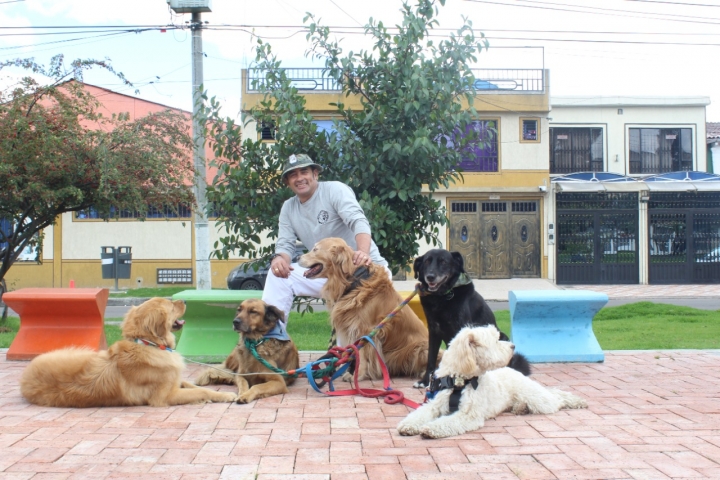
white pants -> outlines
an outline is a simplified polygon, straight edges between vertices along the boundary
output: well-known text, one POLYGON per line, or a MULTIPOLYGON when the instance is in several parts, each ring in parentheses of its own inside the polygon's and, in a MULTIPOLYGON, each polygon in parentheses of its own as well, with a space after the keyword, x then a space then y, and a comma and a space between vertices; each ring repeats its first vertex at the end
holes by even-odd
MULTIPOLYGON (((272 305, 284 312, 286 325, 288 320, 293 301, 295 296, 306 296, 320 298, 320 291, 326 282, 325 278, 308 279, 304 277, 304 273, 307 269, 298 265, 296 262, 290 265, 293 269, 287 279, 275 276, 271 271, 268 272, 263 292, 262 298, 267 304, 272 305)), ((384 267, 389 278, 392 279, 392 274, 388 267, 384 267)))

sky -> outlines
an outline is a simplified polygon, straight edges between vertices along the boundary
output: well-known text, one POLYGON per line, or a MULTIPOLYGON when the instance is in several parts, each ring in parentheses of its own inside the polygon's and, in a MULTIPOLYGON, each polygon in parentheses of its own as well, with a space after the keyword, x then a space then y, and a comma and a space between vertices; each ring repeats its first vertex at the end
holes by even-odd
MULTIPOLYGON (((720 0, 708 0, 449 0, 440 7, 438 37, 460 26, 465 16, 477 32, 484 32, 491 46, 479 56, 476 68, 544 68, 550 70, 550 96, 575 96, 709 97, 706 120, 720 122, 720 0)), ((129 87, 106 72, 94 71, 84 74, 85 82, 176 108, 192 110, 191 73, 191 34, 187 27, 190 14, 173 14, 165 0, 0 0, 0 63, 17 58, 32 58, 45 65, 53 55, 63 54, 67 60, 109 58, 114 68, 123 73, 134 86, 129 87)), ((221 101, 224 115, 237 117, 241 109, 241 70, 253 64, 258 37, 270 45, 285 67, 322 66, 308 58, 303 19, 309 11, 324 25, 329 26, 345 52, 373 48, 362 28, 372 18, 392 27, 400 21, 402 0, 265 0, 258 2, 243 0, 211 0, 212 12, 201 14, 206 27, 202 30, 204 83, 209 95, 221 101)), ((12 85, 19 72, 7 67, 0 71, 0 85, 12 85)))

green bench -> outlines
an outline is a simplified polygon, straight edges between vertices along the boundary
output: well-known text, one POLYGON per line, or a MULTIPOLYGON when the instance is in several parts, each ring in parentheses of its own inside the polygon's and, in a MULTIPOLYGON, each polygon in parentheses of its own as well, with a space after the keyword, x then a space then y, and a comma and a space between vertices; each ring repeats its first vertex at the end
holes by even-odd
POLYGON ((238 333, 233 330, 233 321, 237 308, 242 301, 249 299, 259 299, 262 295, 262 290, 186 290, 173 295, 172 300, 184 300, 186 304, 186 311, 183 317, 185 321, 180 338, 176 346, 176 351, 189 360, 205 363, 222 363, 236 345, 238 341, 238 333))

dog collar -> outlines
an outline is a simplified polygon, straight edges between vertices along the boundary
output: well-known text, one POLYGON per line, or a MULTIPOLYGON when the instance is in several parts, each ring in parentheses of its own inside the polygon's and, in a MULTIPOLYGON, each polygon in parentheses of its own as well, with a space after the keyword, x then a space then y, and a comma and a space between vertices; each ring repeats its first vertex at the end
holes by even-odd
POLYGON ((427 295, 444 296, 446 300, 451 300, 454 296, 454 289, 471 284, 472 280, 465 272, 461 272, 458 278, 452 287, 448 290, 442 293, 437 293, 428 291, 425 287, 421 289, 421 295, 423 296, 427 295))
POLYGON ((353 274, 353 281, 349 287, 344 291, 343 296, 347 295, 349 293, 353 290, 361 285, 363 280, 368 279, 371 275, 370 270, 365 266, 361 266, 357 268, 353 274))
POLYGON ((136 337, 135 342, 135 343, 148 346, 153 346, 161 350, 164 350, 169 352, 173 352, 173 349, 164 345, 160 345, 145 339, 137 338, 136 337))
POLYGON ((291 339, 286 330, 283 323, 277 320, 275 327, 270 331, 265 334, 263 338, 265 339, 272 338, 283 341, 287 341, 291 340, 291 339))

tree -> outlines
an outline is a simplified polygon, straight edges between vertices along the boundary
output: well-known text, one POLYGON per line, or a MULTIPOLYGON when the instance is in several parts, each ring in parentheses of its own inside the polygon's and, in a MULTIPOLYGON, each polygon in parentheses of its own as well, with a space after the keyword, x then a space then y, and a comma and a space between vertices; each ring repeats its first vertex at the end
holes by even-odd
POLYGON ((127 114, 105 118, 98 111, 99 101, 85 90, 80 80, 82 72, 91 68, 101 68, 109 71, 130 84, 105 61, 77 60, 66 67, 61 56, 56 56, 47 68, 30 60, 22 59, 0 63, 0 69, 13 66, 21 67, 50 79, 45 84, 28 75, 9 89, 0 93, 0 193, 0 259, 0 281, 27 245, 41 245, 40 236, 43 229, 53 224, 59 214, 93 208, 106 220, 124 211, 137 211, 141 218, 151 207, 193 205, 194 198, 187 182, 194 172, 190 155, 192 142, 189 132, 189 119, 181 114, 167 111, 132 120, 127 114))
POLYGON ((353 188, 371 224, 374 240, 394 271, 407 265, 417 253, 419 238, 437 245, 439 226, 447 222, 444 206, 430 195, 421 194, 424 184, 432 193, 460 177, 457 167, 467 143, 479 141, 470 125, 476 113, 473 107, 474 79, 470 66, 486 43, 474 35, 470 21, 465 19, 462 27, 448 38, 436 42, 429 35, 437 24, 438 3, 444 6, 444 0, 419 0, 414 10, 406 3, 402 7, 403 20, 393 34, 382 23, 370 19, 364 30, 373 40, 373 50, 344 54, 339 44, 330 40, 330 29, 320 25, 312 14, 307 14, 309 55, 324 61, 327 74, 346 94, 361 99, 362 109, 353 111, 342 103, 333 104, 335 133, 319 132, 310 113, 305 108, 305 100, 286 75, 270 46, 259 41, 255 70, 266 73, 256 86, 264 95, 264 100, 248 112, 245 120, 255 120, 258 129, 270 127, 274 131, 275 143, 268 145, 259 140, 256 131, 243 138, 239 124, 220 116, 220 104, 212 97, 204 109, 204 119, 209 121, 208 137, 218 160, 219 173, 208 192, 208 198, 227 234, 215 244, 215 256, 226 259, 231 251, 253 258, 271 253, 273 245, 261 245, 261 234, 277 239, 277 222, 281 204, 292 193, 279 181, 282 162, 292 153, 307 153, 324 167, 323 179, 344 181, 353 188))

